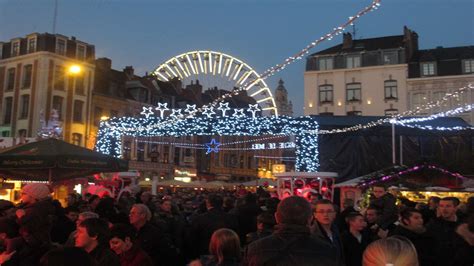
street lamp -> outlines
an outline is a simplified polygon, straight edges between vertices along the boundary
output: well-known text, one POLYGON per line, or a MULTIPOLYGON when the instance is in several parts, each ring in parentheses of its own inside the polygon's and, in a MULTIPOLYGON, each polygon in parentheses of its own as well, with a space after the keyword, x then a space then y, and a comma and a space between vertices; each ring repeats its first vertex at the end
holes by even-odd
POLYGON ((75 75, 80 73, 82 69, 81 68, 79 65, 71 65, 69 68, 68 72, 71 74, 75 75))

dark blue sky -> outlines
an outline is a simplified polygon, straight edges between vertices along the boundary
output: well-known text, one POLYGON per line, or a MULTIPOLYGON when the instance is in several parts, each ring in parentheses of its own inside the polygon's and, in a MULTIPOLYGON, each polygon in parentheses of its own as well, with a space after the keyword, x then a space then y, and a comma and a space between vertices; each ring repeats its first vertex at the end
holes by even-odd
MULTIPOLYGON (((127 65, 133 65, 139 75, 151 71, 164 61, 178 54, 194 50, 211 50, 224 52, 241 59, 260 73, 295 53, 339 24, 371 2, 370 0, 155 0, 75 0, 59 1, 59 5, 56 32, 68 36, 75 36, 80 40, 96 45, 96 57, 108 57, 112 59, 114 68, 121 69, 127 65)), ((362 38, 402 34, 404 24, 418 33, 421 48, 443 47, 474 45, 474 0, 383 0, 380 9, 363 17, 356 23, 357 37, 362 38)), ((54 0, 0 0, 0 41, 5 41, 34 32, 52 32, 54 0)), ((279 78, 283 79, 293 101, 295 114, 302 114, 304 60, 300 60, 266 81, 273 90, 279 78)), ((310 52, 315 52, 327 47, 339 44, 342 37, 338 37, 315 48, 310 52)))

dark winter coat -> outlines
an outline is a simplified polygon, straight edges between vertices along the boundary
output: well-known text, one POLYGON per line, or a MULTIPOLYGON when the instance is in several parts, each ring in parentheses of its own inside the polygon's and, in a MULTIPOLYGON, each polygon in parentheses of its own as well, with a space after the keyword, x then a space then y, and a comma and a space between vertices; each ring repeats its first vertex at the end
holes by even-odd
POLYGON ((140 248, 136 245, 133 245, 131 249, 119 255, 120 261, 120 265, 123 266, 152 266, 153 262, 150 256, 140 248))
POLYGON ((363 253, 366 248, 370 243, 368 235, 362 233, 362 239, 360 243, 357 238, 348 231, 341 234, 341 240, 343 245, 345 262, 345 266, 362 266, 362 257, 363 253))
POLYGON ((389 236, 393 235, 397 235, 405 237, 409 239, 414 245, 416 249, 420 266, 430 266, 435 264, 435 249, 436 245, 434 237, 427 233, 428 232, 418 233, 410 230, 400 225, 395 228, 395 230, 389 234, 389 236))
POLYGON ((238 232, 238 225, 234 216, 226 213, 220 209, 216 208, 212 208, 207 212, 198 216, 193 220, 192 225, 192 234, 194 238, 194 242, 196 246, 197 254, 194 255, 203 255, 208 254, 208 250, 211 237, 214 232, 215 231, 222 228, 226 228, 231 229, 238 232))
POLYGON ((136 238, 136 244, 138 245, 152 258, 154 265, 173 265, 173 260, 176 259, 177 252, 171 241, 170 237, 163 233, 163 229, 155 226, 150 223, 147 223, 137 231, 136 238))
POLYGON ((447 221, 441 218, 434 218, 427 226, 427 232, 434 237, 436 245, 435 249, 436 259, 435 257, 436 265, 445 266, 449 264, 455 251, 455 247, 454 243, 455 237, 455 231, 460 222, 447 221))
POLYGON ((308 226, 279 224, 275 227, 275 231, 271 236, 260 239, 248 245, 245 251, 242 265, 247 266, 273 265, 276 266, 305 266, 309 265, 332 266, 338 266, 342 264, 335 248, 322 240, 311 236, 308 226))
POLYGON ((313 224, 310 228, 311 234, 315 237, 327 242, 329 244, 336 248, 337 253, 339 257, 343 262, 344 260, 344 256, 343 245, 342 243, 340 234, 336 225, 334 224, 331 225, 332 241, 329 237, 325 230, 323 229, 321 224, 315 220, 313 224))
POLYGON ((461 224, 456 230, 456 235, 454 240, 455 252, 451 261, 451 266, 470 266, 474 265, 474 232, 470 232, 468 228, 467 224, 461 224))
POLYGON ((120 266, 120 262, 119 257, 106 246, 104 245, 99 245, 88 254, 95 260, 96 264, 96 265, 105 266, 120 266))

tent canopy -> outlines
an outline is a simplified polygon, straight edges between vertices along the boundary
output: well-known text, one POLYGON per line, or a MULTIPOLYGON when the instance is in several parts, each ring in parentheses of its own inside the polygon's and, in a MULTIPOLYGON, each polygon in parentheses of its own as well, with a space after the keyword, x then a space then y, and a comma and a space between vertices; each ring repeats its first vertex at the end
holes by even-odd
POLYGON ((48 180, 50 177, 54 181, 86 176, 103 172, 120 172, 128 170, 128 162, 120 159, 97 152, 56 139, 51 138, 14 147, 0 152, 0 175, 19 179, 34 179, 39 181, 48 180))

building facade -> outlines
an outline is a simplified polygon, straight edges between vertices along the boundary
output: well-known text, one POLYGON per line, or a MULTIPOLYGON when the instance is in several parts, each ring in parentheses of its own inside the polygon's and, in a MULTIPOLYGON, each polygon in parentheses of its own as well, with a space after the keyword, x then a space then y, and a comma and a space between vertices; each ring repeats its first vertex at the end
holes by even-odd
POLYGON ((90 132, 87 122, 90 116, 90 110, 91 94, 94 82, 95 56, 95 50, 94 46, 78 40, 74 37, 69 38, 59 34, 33 33, 23 37, 15 38, 5 42, 0 42, 0 132, 3 137, 35 137, 41 128, 41 119, 49 121, 53 109, 57 111, 58 117, 62 125, 62 135, 64 140, 84 147, 90 132), (79 66, 79 71, 73 72, 68 71, 72 65, 79 66))
POLYGON ((307 58, 306 70, 304 74, 305 98, 304 115, 363 115, 367 116, 396 114, 407 110, 407 94, 406 81, 408 68, 407 61, 418 47, 417 34, 405 27, 403 35, 353 40, 350 33, 345 33, 341 44, 316 53, 307 58))
MULTIPOLYGON (((413 110, 430 102, 436 102, 441 100, 447 94, 456 91, 469 84, 474 84, 474 46, 445 48, 439 47, 434 49, 418 50, 411 59, 408 65, 409 71, 407 80, 409 109, 413 110)), ((439 106, 427 111, 422 111, 419 115, 429 115, 453 109, 474 102, 474 94, 472 90, 469 90, 457 97, 452 98, 444 102, 439 106)), ((474 122, 474 111, 461 113, 460 117, 472 125, 474 122)))

